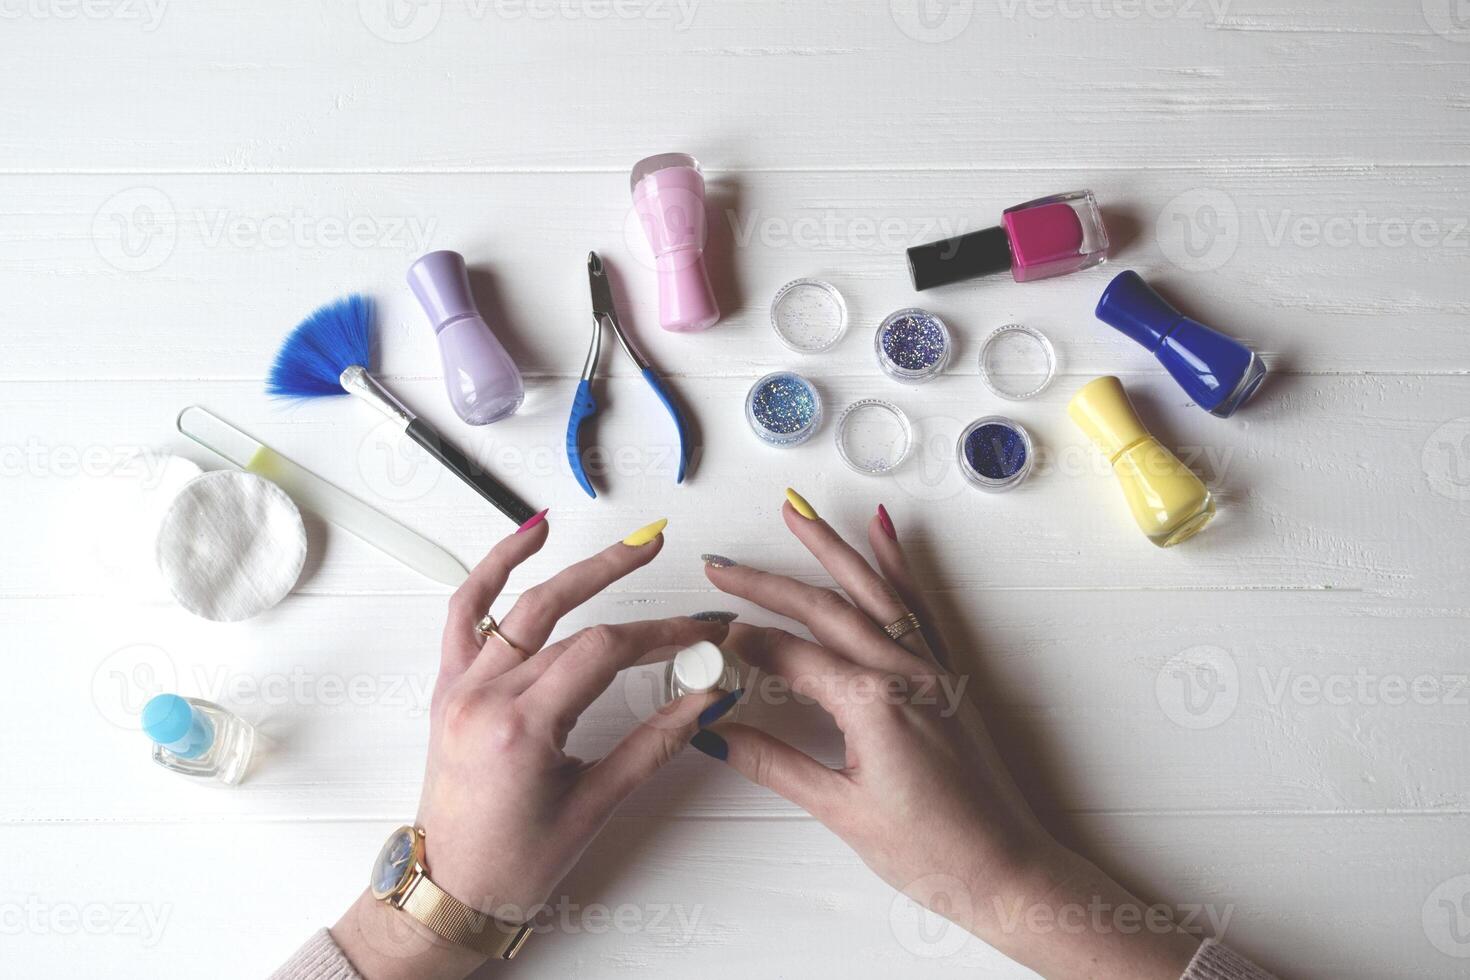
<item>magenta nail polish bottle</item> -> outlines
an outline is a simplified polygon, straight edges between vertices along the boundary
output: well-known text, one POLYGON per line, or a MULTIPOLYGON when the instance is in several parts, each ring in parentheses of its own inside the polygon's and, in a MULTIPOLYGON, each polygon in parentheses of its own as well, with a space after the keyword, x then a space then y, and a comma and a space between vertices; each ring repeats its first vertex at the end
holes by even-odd
POLYGON ((1102 263, 1107 259, 1108 237, 1092 191, 1084 190, 1037 199, 1004 210, 1001 225, 908 249, 907 255, 914 289, 921 290, 1008 270, 1019 283, 1066 274, 1102 263))
POLYGON ((449 398, 458 415, 469 425, 485 425, 515 413, 524 400, 524 387, 518 367, 478 312, 471 293, 465 261, 458 252, 442 250, 426 254, 413 263, 406 275, 411 288, 436 331, 449 398))

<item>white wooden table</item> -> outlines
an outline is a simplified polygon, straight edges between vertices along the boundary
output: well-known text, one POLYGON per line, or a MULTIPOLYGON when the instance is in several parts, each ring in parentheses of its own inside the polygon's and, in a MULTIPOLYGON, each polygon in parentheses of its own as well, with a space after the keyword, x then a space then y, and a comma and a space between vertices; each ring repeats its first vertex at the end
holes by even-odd
MULTIPOLYGON (((1466 655, 1470 474, 1469 22, 1459 0, 1026 0, 838 3, 430 0, 308 4, 276 0, 0 0, 0 296, 4 296, 0 620, 9 678, 0 688, 0 815, 7 837, 0 883, 0 973, 9 976, 260 976, 351 900, 384 833, 414 812, 445 591, 315 521, 308 569, 294 595, 255 621, 217 626, 105 583, 89 563, 91 499, 133 447, 164 446, 211 465, 172 430, 179 408, 199 402, 473 562, 508 526, 467 489, 390 441, 365 408, 341 400, 286 408, 265 398, 261 379, 284 332, 314 305, 354 289, 378 298, 383 372, 403 398, 552 514, 552 540, 515 589, 661 515, 671 519, 663 556, 564 624, 718 609, 696 556, 713 549, 816 582, 822 577, 776 516, 787 483, 852 535, 882 500, 911 548, 1017 773, 1052 826, 1154 900, 1211 912, 1231 943, 1293 978, 1451 978, 1470 972, 1470 693, 1466 655), (916 297, 906 280, 904 246, 990 223, 1009 204, 1087 185, 1099 194, 1118 245, 1110 266, 1038 285, 985 280, 916 297), (1223 501, 1218 527, 1171 553, 1149 547, 1062 410, 1078 384, 1117 372, 1160 437, 1189 454, 1223 501), (602 442, 630 453, 595 503, 567 475, 561 434, 590 327, 583 258, 594 247, 617 269, 626 318, 697 418, 704 450, 694 478, 676 490, 662 464, 666 422, 622 357, 611 357, 602 442), (726 318, 704 336, 662 334, 651 277, 631 245, 626 171, 642 155, 677 148, 706 162, 715 224, 710 259, 726 318), (1127 266, 1160 283, 1194 315, 1256 345, 1275 369, 1255 403, 1230 422, 1195 409, 1146 354, 1099 324, 1090 311, 1108 275, 1127 266), (530 397, 515 419, 473 431, 451 416, 430 331, 403 284, 410 259, 437 246, 468 255, 488 314, 527 371, 530 397), (824 433, 797 450, 767 450, 745 430, 740 400, 754 377, 783 366, 808 372, 833 408, 866 394, 893 398, 917 420, 922 452, 889 480, 849 473, 824 433), (128 716, 157 684, 230 703, 276 743, 246 787, 214 793, 156 768, 128 716), (1031 427, 1052 464, 1020 492, 994 498, 962 488, 949 457, 959 425, 1005 410, 1031 427), (938 383, 907 390, 878 375, 869 338, 879 317, 918 299, 956 327, 960 356, 938 383), (1045 329, 1060 348, 1063 376, 1034 403, 1000 404, 975 376, 977 338, 1009 319, 1045 329), (825 276, 847 295, 852 324, 842 345, 818 358, 789 354, 770 334, 766 304, 785 280, 825 276)), ((1027 971, 915 914, 818 824, 693 752, 629 802, 566 886, 562 935, 536 939, 516 976, 1025 976, 1027 971)), ((636 679, 598 703, 575 741, 594 754, 627 728, 644 697, 636 679)), ((839 744, 812 713, 757 706, 747 716, 831 760, 839 744)))

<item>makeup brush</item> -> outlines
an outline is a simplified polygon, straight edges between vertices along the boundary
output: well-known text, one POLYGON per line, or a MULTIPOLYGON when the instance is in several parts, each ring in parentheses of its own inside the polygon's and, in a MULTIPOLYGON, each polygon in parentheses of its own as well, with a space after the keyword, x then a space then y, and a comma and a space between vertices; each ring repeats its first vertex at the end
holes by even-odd
POLYGON ((537 512, 452 445, 446 443, 434 429, 404 406, 369 371, 373 341, 371 301, 360 295, 352 295, 318 308, 288 335, 277 354, 266 384, 268 393, 282 397, 305 398, 353 394, 402 427, 404 432, 438 461, 519 526, 537 512))

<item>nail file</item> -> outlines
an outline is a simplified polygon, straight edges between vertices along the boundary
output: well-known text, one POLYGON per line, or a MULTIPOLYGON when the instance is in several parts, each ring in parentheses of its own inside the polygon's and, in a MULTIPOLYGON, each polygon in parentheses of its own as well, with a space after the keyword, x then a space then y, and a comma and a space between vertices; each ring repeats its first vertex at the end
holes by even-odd
POLYGON ((428 578, 456 588, 468 577, 468 572, 460 562, 441 547, 280 454, 201 407, 191 405, 180 412, 177 421, 178 431, 231 463, 277 484, 301 507, 351 533, 428 578))

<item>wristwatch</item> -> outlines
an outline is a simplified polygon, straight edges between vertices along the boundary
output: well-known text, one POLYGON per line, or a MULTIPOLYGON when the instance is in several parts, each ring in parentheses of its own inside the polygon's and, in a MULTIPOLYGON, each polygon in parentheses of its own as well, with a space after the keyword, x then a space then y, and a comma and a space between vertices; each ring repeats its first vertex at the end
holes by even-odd
POLYGON ((375 898, 403 911, 447 941, 490 957, 509 960, 517 954, 532 930, 531 923, 516 925, 485 915, 450 895, 430 880, 425 863, 425 832, 421 827, 403 826, 394 831, 386 841, 374 864, 370 887, 375 898))

